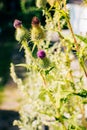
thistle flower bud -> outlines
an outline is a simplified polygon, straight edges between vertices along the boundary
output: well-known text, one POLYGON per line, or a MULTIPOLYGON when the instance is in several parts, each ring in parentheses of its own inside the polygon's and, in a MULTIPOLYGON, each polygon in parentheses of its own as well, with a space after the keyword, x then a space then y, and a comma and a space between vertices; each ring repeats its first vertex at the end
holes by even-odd
POLYGON ((35 42, 37 42, 39 40, 44 40, 45 36, 44 30, 40 24, 40 23, 39 19, 35 16, 36 17, 33 17, 31 24, 32 25, 31 34, 31 40, 35 42))
POLYGON ((21 27, 22 23, 22 21, 15 19, 13 25, 15 28, 21 27))
POLYGON ((44 69, 48 68, 50 64, 50 62, 48 58, 47 57, 43 57, 45 58, 39 60, 39 62, 38 62, 40 67, 44 69))
POLYGON ((44 50, 39 50, 37 53, 37 58, 38 56, 39 60, 38 62, 40 67, 44 69, 48 68, 50 63, 49 59, 46 57, 46 54, 44 50))
POLYGON ((40 23, 39 19, 37 19, 39 18, 35 16, 34 18, 33 16, 32 23, 31 22, 32 26, 38 26, 40 23))
POLYGON ((37 53, 37 57, 42 59, 46 57, 46 54, 44 50, 39 50, 37 53))
POLYGON ((46 6, 47 0, 37 0, 36 3, 36 5, 38 8, 42 8, 46 6))
POLYGON ((16 40, 19 41, 19 42, 25 40, 23 39, 28 40, 29 38, 29 33, 27 29, 22 26, 22 21, 15 19, 13 25, 16 29, 15 36, 16 40))

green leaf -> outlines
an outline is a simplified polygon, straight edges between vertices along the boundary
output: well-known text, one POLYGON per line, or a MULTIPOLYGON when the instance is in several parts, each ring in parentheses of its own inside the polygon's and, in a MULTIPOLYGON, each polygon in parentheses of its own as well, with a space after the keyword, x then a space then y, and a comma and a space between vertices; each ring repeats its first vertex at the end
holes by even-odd
POLYGON ((73 125, 69 125, 68 130, 76 130, 76 127, 73 125))
POLYGON ((45 89, 41 89, 40 93, 38 98, 43 101, 45 101, 46 90, 45 89))
POLYGON ((50 100, 54 105, 56 101, 55 100, 53 91, 50 89, 47 91, 47 94, 50 100))
POLYGON ((87 98, 85 98, 82 100, 83 104, 87 104, 87 98))
POLYGON ((66 98, 61 98, 60 102, 61 100, 61 103, 66 103, 68 100, 67 96, 66 98))
POLYGON ((18 64, 15 66, 22 67, 23 67, 27 69, 28 71, 31 66, 32 65, 27 64, 18 64))
POLYGON ((67 119, 69 119, 63 115, 59 116, 61 117, 55 117, 55 120, 61 122, 62 122, 67 119))
POLYGON ((85 130, 87 129, 83 126, 80 126, 81 130, 85 130))
POLYGON ((49 74, 50 72, 54 67, 53 67, 49 68, 49 69, 45 71, 45 75, 49 74))
POLYGON ((85 43, 87 44, 87 37, 86 37, 79 35, 76 34, 75 36, 85 43))
POLYGON ((37 58, 37 52, 38 50, 37 45, 33 45, 32 56, 35 58, 37 58))
POLYGON ((81 91, 75 94, 76 95, 77 95, 83 98, 87 98, 87 90, 83 89, 81 91))

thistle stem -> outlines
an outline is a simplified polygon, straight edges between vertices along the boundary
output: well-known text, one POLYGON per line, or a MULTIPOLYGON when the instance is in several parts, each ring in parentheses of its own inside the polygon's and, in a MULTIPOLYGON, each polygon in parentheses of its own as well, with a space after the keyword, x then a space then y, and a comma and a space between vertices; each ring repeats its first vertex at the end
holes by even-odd
POLYGON ((79 104, 81 112, 82 116, 82 123, 86 128, 87 130, 87 123, 85 117, 85 112, 83 104, 80 105, 81 104, 79 104))
POLYGON ((40 74, 43 80, 44 86, 47 86, 47 83, 42 73, 40 71, 40 74))
MULTIPOLYGON (((76 39, 72 28, 71 24, 69 20, 67 20, 68 25, 71 32, 72 36, 74 40, 74 42, 76 46, 76 51, 78 52, 79 51, 79 47, 76 39)), ((87 77, 87 73, 85 68, 86 67, 82 66, 84 72, 86 77, 87 77)), ((80 63, 80 65, 81 65, 81 64, 80 63)))
POLYGON ((79 47, 78 48, 78 44, 73 31, 71 24, 69 20, 67 20, 68 25, 71 32, 72 36, 74 40, 74 42, 76 46, 76 50, 78 51, 79 47))

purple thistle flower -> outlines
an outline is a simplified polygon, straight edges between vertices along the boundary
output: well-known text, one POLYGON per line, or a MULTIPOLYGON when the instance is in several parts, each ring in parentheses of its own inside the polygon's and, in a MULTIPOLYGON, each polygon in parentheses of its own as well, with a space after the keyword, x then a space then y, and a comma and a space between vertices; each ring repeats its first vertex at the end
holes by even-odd
POLYGON ((22 23, 22 21, 15 19, 13 25, 15 28, 21 27, 22 23))
POLYGON ((46 54, 44 50, 39 50, 37 53, 37 57, 41 58, 42 59, 46 57, 46 54))

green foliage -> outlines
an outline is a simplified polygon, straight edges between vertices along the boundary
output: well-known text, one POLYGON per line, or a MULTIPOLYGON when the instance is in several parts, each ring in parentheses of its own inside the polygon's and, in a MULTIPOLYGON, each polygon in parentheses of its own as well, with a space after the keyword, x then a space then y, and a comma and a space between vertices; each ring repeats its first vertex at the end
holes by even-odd
POLYGON ((87 98, 87 90, 81 89, 83 90, 79 90, 81 91, 76 94, 77 95, 83 98, 87 98))
POLYGON ((21 6, 22 12, 26 14, 31 13, 39 10, 35 7, 35 0, 20 0, 20 4, 21 6))
MULTIPOLYGON (((14 124, 17 124, 21 130, 41 130, 43 125, 49 126, 53 130, 86 130, 87 128, 85 105, 87 105, 87 92, 86 85, 83 79, 87 80, 87 75, 86 64, 87 54, 86 50, 87 48, 87 44, 83 44, 87 41, 81 36, 78 36, 74 34, 72 27, 70 23, 69 15, 68 11, 66 7, 66 0, 61 1, 61 0, 58 1, 54 0, 50 1, 51 3, 47 0, 50 6, 46 8, 42 7, 43 14, 46 18, 45 22, 45 26, 42 26, 38 19, 33 19, 31 29, 24 33, 23 38, 20 42, 20 38, 17 39, 20 43, 22 49, 23 47, 25 54, 25 63, 21 63, 15 66, 18 66, 26 68, 25 74, 25 78, 21 79, 17 76, 15 72, 15 68, 14 64, 11 64, 11 75, 15 83, 17 83, 19 90, 21 91, 24 98, 23 103, 20 110, 20 116, 21 116, 19 121, 15 121, 14 124), (70 33, 68 36, 62 33, 62 26, 61 17, 63 17, 68 26, 70 33), (59 42, 54 40, 54 44, 50 47, 51 40, 50 33, 54 33, 55 31, 59 38, 59 42), (42 52, 38 57, 37 52, 43 49, 46 54, 44 58, 42 52), (76 50, 76 58, 74 54, 73 54, 72 50, 76 50), (26 37, 26 34, 29 34, 29 37, 26 37), (76 64, 76 66, 72 67, 73 64, 76 64), (52 13, 53 10, 53 15, 52 13)), ((23 33, 20 29, 20 35, 21 37, 23 33)), ((16 32, 16 36, 19 36, 18 34, 16 32)), ((23 26, 19 28, 22 29, 23 26)))
POLYGON ((83 42, 87 44, 87 37, 79 35, 77 35, 75 36, 83 42))

